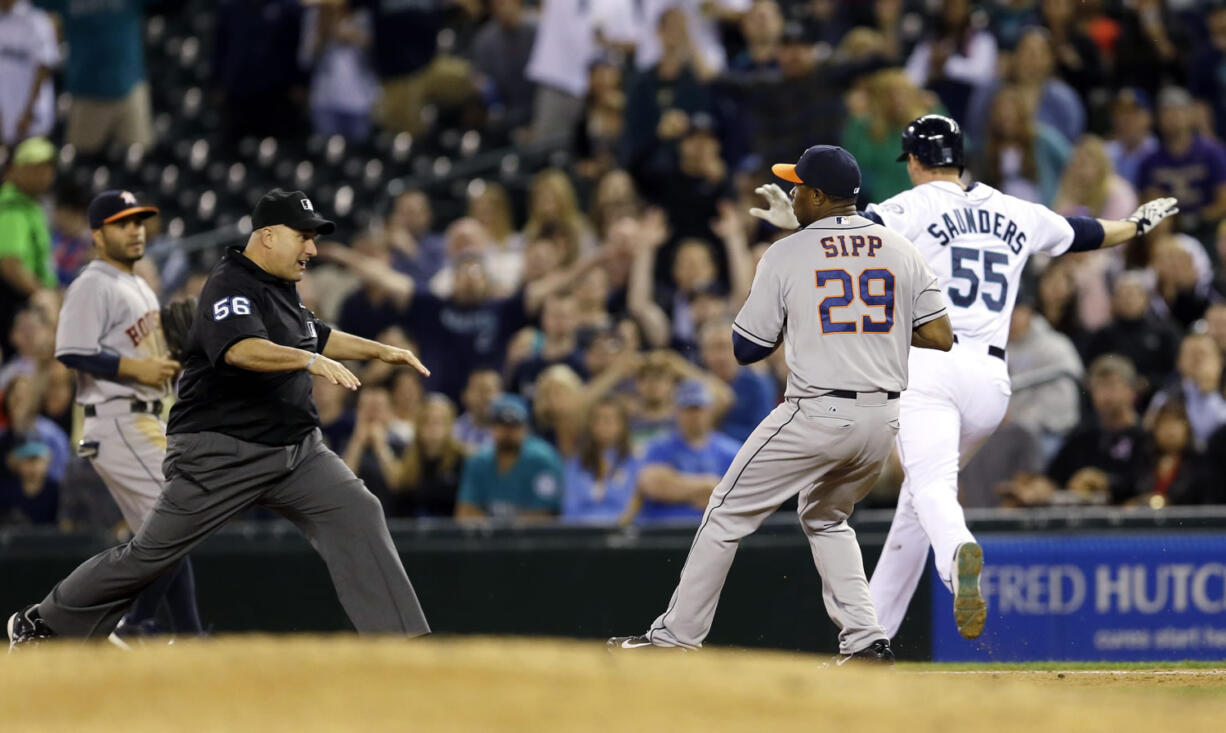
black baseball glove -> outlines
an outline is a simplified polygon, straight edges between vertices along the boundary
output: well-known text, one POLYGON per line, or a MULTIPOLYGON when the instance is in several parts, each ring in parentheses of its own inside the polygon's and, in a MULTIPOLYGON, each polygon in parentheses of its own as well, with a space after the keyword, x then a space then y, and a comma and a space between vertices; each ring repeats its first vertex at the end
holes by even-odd
POLYGON ((185 359, 188 342, 188 337, 198 306, 196 297, 190 297, 186 299, 172 302, 162 307, 160 313, 162 327, 171 358, 181 362, 185 359))

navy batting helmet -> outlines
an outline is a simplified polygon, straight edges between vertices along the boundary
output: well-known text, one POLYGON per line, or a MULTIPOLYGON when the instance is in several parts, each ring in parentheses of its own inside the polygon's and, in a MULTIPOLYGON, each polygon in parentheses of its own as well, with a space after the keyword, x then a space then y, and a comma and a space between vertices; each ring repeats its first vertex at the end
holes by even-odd
POLYGON ((964 166, 963 147, 963 134, 957 122, 946 116, 931 114, 914 119, 904 130, 901 137, 902 153, 897 160, 902 162, 907 160, 908 155, 915 155, 918 161, 926 167, 956 166, 960 169, 964 166))

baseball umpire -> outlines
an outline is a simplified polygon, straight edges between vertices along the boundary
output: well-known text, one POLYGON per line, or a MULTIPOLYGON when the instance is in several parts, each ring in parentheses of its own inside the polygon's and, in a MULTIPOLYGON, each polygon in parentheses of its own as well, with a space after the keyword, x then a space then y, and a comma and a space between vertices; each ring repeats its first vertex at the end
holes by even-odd
POLYGON ((316 250, 315 235, 332 233, 334 224, 320 216, 304 192, 275 189, 261 198, 252 215, 254 230, 244 248, 231 248, 206 281, 190 336, 179 396, 169 418, 165 489, 132 541, 100 553, 79 566, 40 603, 15 612, 8 620, 9 648, 55 636, 88 637, 110 634, 134 596, 220 526, 255 504, 268 507, 294 522, 323 557, 343 607, 359 633, 428 634, 428 624, 392 541, 379 501, 323 442, 312 394, 312 374, 353 390, 361 384, 338 360, 379 360, 429 373, 412 352, 329 329, 302 304, 296 288, 316 250))
POLYGON ((743 365, 764 359, 785 341, 789 376, 784 403, 773 410, 749 436, 710 498, 670 603, 644 635, 611 638, 610 650, 658 647, 700 648, 711 627, 718 599, 740 541, 750 534, 788 498, 798 496, 798 514, 822 582, 826 610, 840 629, 841 661, 855 659, 892 663, 894 656, 871 602, 859 544, 846 519, 880 474, 899 428, 899 393, 907 387, 909 346, 948 351, 954 342, 951 326, 935 275, 909 240, 855 213, 861 178, 856 158, 840 147, 819 145, 807 149, 795 165, 774 165, 775 175, 794 183, 793 210, 803 229, 771 245, 760 262, 750 293, 733 324, 734 351, 743 365))
MULTIPOLYGON (((56 334, 56 358, 76 371, 78 401, 84 406, 84 422, 79 454, 89 459, 118 505, 129 528, 134 534, 151 511, 164 486, 162 464, 167 448, 166 427, 162 420, 163 400, 170 396, 170 382, 181 366, 170 355, 160 322, 159 302, 151 287, 132 270, 145 253, 146 219, 157 214, 157 208, 140 204, 131 192, 114 190, 101 193, 91 201, 87 213, 97 256, 68 287, 56 334)), ((196 605, 193 574, 187 557, 143 591, 122 626, 143 634, 154 630, 158 607, 164 596, 174 632, 196 634, 202 630, 196 605)), ((123 647, 122 638, 111 637, 123 647)))

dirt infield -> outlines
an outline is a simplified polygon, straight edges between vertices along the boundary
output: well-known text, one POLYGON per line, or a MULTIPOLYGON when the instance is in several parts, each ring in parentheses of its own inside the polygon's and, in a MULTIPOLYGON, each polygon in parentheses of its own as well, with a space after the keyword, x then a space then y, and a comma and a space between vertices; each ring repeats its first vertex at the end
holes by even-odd
POLYGON ((697 654, 654 652, 614 657, 598 643, 494 639, 368 640, 339 637, 232 637, 126 653, 99 645, 56 644, 0 659, 0 729, 6 731, 302 731, 306 730, 571 731, 855 730, 872 731, 1091 731, 1218 730, 1226 707, 1226 675, 1213 670, 1054 672, 937 672, 912 669, 821 669, 822 659, 798 655, 708 650, 697 654))

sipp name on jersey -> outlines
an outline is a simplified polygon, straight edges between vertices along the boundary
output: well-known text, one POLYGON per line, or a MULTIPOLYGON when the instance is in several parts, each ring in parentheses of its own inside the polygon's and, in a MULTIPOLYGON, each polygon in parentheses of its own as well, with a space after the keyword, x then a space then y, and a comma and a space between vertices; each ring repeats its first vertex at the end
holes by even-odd
POLYGON ((941 214, 941 221, 930 224, 926 230, 941 246, 945 246, 962 235, 973 234, 988 234, 1006 243, 1014 254, 1018 254, 1022 249, 1027 238, 1026 233, 1010 218, 1002 213, 979 209, 964 209, 951 210, 941 214))
POLYGON ((821 239, 820 243, 824 250, 825 256, 830 257, 862 256, 861 250, 867 250, 863 254, 869 257, 875 257, 875 252, 882 247, 882 240, 874 235, 840 235, 834 236, 828 236, 821 239))

